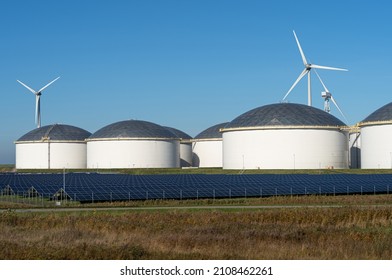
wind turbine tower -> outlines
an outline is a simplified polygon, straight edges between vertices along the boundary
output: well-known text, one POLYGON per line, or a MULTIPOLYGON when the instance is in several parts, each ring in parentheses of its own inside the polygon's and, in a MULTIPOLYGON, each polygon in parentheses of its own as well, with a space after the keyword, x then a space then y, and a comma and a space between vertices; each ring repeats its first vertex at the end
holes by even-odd
POLYGON ((309 63, 305 56, 298 39, 296 34, 295 31, 293 31, 296 42, 302 58, 303 63, 305 67, 305 68, 301 73, 297 79, 293 84, 284 97, 282 101, 284 101, 302 78, 307 75, 308 77, 308 106, 312 106, 311 85, 311 70, 314 69, 336 70, 343 71, 349 71, 346 69, 338 68, 326 66, 322 66, 314 64, 309 63))
POLYGON ((40 98, 42 94, 43 89, 44 90, 50 85, 60 78, 61 77, 57 77, 57 78, 50 82, 40 89, 41 90, 36 91, 28 86, 22 82, 18 80, 16 81, 18 82, 34 94, 35 94, 36 98, 36 103, 35 118, 35 122, 37 126, 37 128, 40 128, 41 126, 41 122, 40 103, 40 98))

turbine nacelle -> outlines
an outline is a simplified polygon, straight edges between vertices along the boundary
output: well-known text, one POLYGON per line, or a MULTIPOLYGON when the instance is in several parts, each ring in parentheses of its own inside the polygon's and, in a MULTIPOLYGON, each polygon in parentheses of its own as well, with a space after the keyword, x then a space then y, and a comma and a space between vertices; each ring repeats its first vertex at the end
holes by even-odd
POLYGON ((333 96, 332 95, 331 93, 327 91, 323 91, 322 93, 321 91, 321 96, 325 99, 329 99, 333 96))

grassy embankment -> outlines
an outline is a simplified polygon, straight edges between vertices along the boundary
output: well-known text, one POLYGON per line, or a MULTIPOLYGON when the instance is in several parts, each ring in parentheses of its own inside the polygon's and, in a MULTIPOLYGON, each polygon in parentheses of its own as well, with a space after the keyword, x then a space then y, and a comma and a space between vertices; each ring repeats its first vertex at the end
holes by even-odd
MULTIPOLYGON (((338 205, 343 207, 319 208, 312 207, 267 209, 244 209, 156 210, 103 211, 81 212, 18 213, 13 210, 0 213, 0 259, 392 259, 392 197, 387 195, 374 195, 372 196, 327 196, 275 197, 259 199, 233 200, 240 205, 338 205)), ((182 205, 193 201, 157 201, 155 205, 182 205)), ((204 205, 215 203, 222 203, 226 200, 206 200, 195 202, 204 205)), ((139 206, 146 205, 140 202, 139 206)))

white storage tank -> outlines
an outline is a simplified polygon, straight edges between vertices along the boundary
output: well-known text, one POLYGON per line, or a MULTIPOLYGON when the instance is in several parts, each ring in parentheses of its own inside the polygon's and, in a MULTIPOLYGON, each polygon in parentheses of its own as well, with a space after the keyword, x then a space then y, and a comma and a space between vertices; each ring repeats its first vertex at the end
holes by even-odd
POLYGON ((316 108, 300 104, 281 103, 258 107, 243 114, 233 120, 221 130, 223 137, 223 169, 295 169, 348 168, 348 132, 341 129, 346 125, 334 116, 316 108))
POLYGON ((359 122, 361 142, 361 168, 366 169, 376 169, 381 168, 388 169, 392 169, 392 103, 390 103, 380 108, 371 114, 361 122, 359 122))
POLYGON ((180 167, 191 167, 192 165, 193 152, 192 151, 192 141, 191 143, 192 138, 191 136, 184 132, 175 128, 165 126, 166 130, 167 129, 175 135, 180 139, 180 167))
POLYGON ((59 124, 53 124, 35 129, 22 136, 15 142, 16 146, 16 169, 61 169, 65 168, 74 169, 86 169, 86 144, 85 139, 89 137, 91 133, 83 129, 74 126, 59 124))
POLYGON ((157 124, 145 121, 137 120, 127 120, 111 124, 102 128, 90 136, 87 140, 87 167, 97 169, 124 168, 176 168, 180 167, 180 139, 168 130, 157 124))
POLYGON ((208 128, 200 133, 192 140, 193 144, 193 167, 222 167, 222 135, 220 131, 227 123, 226 121, 225 123, 221 123, 208 128))

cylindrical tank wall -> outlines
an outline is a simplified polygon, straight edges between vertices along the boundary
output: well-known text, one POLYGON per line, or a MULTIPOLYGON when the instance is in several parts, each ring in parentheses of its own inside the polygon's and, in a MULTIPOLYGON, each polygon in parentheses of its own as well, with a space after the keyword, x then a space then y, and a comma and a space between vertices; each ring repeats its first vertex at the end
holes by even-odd
POLYGON ((16 146, 16 169, 48 169, 48 143, 17 143, 16 146))
POLYGON ((203 141, 202 140, 193 142, 193 167, 222 167, 222 140, 207 140, 203 141))
POLYGON ((180 145, 178 140, 101 140, 97 141, 87 141, 87 168, 104 168, 108 169, 113 168, 173 168, 180 167, 180 145))
POLYGON ((180 146, 180 166, 183 167, 188 167, 192 166, 192 160, 193 156, 192 149, 192 143, 181 143, 180 146))
POLYGON ((347 133, 339 130, 317 129, 273 129, 269 130, 249 130, 229 131, 223 132, 223 169, 295 169, 348 168, 348 137, 347 133))
POLYGON ((388 124, 384 125, 379 125, 365 126, 361 127, 361 168, 365 169, 392 168, 392 124, 388 124))
POLYGON ((349 167, 353 169, 361 168, 361 133, 359 132, 350 132, 349 135, 349 167))
POLYGON ((64 168, 77 169, 82 169, 86 168, 86 144, 84 143, 39 142, 41 143, 16 143, 16 169, 60 169, 64 168))

